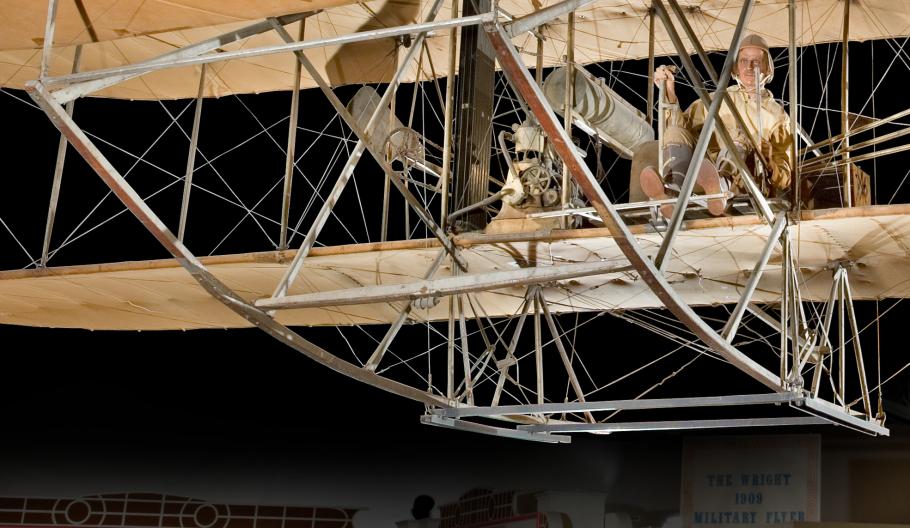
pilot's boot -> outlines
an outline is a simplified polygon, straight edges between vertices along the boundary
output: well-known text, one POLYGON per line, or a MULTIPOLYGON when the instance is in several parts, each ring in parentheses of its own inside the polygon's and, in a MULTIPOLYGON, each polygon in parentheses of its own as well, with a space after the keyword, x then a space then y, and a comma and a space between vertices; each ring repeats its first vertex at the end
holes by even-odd
MULTIPOLYGON (((640 174, 639 180, 642 191, 652 200, 665 200, 671 198, 668 194, 663 178, 653 166, 646 166, 640 174)), ((664 204, 660 206, 661 215, 668 219, 673 215, 673 204, 664 204)))
MULTIPOLYGON (((701 189, 704 195, 727 193, 728 188, 727 180, 721 177, 712 163, 708 160, 704 160, 699 170, 696 180, 696 187, 701 189)), ((726 197, 705 200, 708 212, 713 216, 723 216, 727 203, 726 197)))

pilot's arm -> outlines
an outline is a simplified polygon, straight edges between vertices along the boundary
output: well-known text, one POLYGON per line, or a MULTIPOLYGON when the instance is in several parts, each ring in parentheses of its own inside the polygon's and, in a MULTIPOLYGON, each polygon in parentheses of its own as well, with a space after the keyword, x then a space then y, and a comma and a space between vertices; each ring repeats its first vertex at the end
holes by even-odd
POLYGON ((793 164, 791 154, 791 150, 793 143, 793 137, 790 130, 790 120, 788 115, 781 108, 774 122, 769 127, 770 133, 766 139, 762 141, 763 153, 770 165, 767 169, 768 178, 775 189, 780 190, 788 189, 791 181, 793 164))

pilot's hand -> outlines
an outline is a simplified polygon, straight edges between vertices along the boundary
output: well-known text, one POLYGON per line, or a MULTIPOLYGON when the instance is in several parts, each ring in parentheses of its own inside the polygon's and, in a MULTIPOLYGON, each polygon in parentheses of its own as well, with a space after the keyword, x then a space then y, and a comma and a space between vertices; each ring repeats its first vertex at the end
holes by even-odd
POLYGON ((675 92, 675 78, 676 68, 673 66, 662 65, 657 68, 654 73, 654 82, 659 87, 665 82, 665 89, 666 101, 671 104, 674 104, 678 102, 675 92))
POLYGON ((772 152, 773 152, 771 143, 763 138, 761 144, 761 153, 763 157, 767 162, 771 163, 772 152))

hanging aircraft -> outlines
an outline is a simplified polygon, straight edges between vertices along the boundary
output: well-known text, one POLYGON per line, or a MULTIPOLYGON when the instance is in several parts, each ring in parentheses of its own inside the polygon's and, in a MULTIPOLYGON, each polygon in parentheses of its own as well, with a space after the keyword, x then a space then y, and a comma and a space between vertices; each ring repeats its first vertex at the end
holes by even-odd
MULTIPOLYGON (((0 324, 103 330, 179 330, 256 327, 333 371, 427 405, 424 423, 543 442, 567 442, 561 433, 792 425, 832 423, 887 436, 878 389, 868 376, 853 302, 910 296, 910 205, 873 205, 874 160, 906 150, 904 146, 876 149, 910 128, 866 139, 910 114, 910 109, 872 120, 843 103, 839 132, 823 136, 798 118, 805 103, 793 81, 781 98, 790 113, 797 176, 787 194, 768 197, 759 164, 737 159, 743 192, 692 196, 697 170, 690 169, 676 197, 651 201, 638 190, 637 161, 645 150, 658 151, 666 102, 649 77, 636 79, 641 89, 623 88, 623 71, 598 78, 599 64, 648 59, 649 74, 660 57, 678 63, 680 75, 709 110, 694 168, 716 129, 723 138, 731 134, 709 92, 731 84, 734 52, 717 69, 718 52, 736 48, 748 30, 787 52, 773 61, 789 80, 796 79, 811 48, 841 42, 841 96, 848 102, 849 41, 890 41, 910 35, 910 2, 877 0, 795 0, 772 2, 699 0, 421 1, 277 0, 266 2, 223 1, 11 0, 0 5, 0 87, 26 91, 61 133, 42 254, 23 269, 0 272, 0 324), (260 251, 200 256, 187 236, 200 170, 216 164, 199 149, 201 119, 212 98, 291 91, 283 174, 268 192, 281 195, 281 208, 262 214, 255 196, 228 196, 272 241, 260 251), (74 109, 83 98, 186 102, 194 117, 180 182, 179 218, 166 218, 125 178, 132 169, 113 162, 107 145, 80 127, 74 109), (600 343, 574 341, 578 330, 605 313, 646 328, 688 350, 729 363, 760 384, 765 392, 652 398, 603 399, 613 384, 628 375, 603 366, 600 343), (52 267, 55 218, 70 145, 173 258, 52 267), (301 162, 311 134, 301 125, 317 94, 341 126, 335 156, 322 155, 324 174, 301 162), (615 419, 618 411, 734 407, 744 414, 762 404, 783 410, 778 416, 626 422, 615 419), (367 236, 343 244, 322 229, 362 223, 367 236), (730 202, 726 216, 709 215, 711 199, 730 202), (613 172, 600 167, 606 155, 624 162, 613 172), (625 184, 629 190, 608 196, 608 182, 625 184), (411 102, 399 100, 410 85, 411 102)), ((118 115, 125 135, 142 124, 118 115)))

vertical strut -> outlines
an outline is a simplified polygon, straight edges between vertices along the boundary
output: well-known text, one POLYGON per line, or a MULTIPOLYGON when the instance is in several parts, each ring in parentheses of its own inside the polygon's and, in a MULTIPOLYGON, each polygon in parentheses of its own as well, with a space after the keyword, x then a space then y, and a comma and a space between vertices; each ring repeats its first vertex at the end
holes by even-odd
POLYGON ((774 248, 781 242, 781 236, 787 224, 785 213, 780 213, 771 229, 767 242, 755 265, 738 302, 730 316, 722 334, 728 342, 732 342, 737 333, 738 328, 763 274, 774 248))
MULTIPOLYGON (((390 200, 391 178, 385 178, 383 186, 383 194, 381 219, 380 240, 383 242, 387 240, 388 232, 388 223, 390 211, 390 200)), ((395 106, 397 90, 397 83, 388 85, 387 92, 391 92, 391 98, 387 100, 390 107, 388 128, 391 134, 395 127, 396 113, 395 106)), ((394 48, 394 55, 396 63, 396 69, 407 64, 407 60, 399 66, 399 49, 400 45, 397 39, 394 48)), ((385 153, 387 163, 390 163, 392 158, 391 150, 391 142, 388 142, 385 153)), ((384 103, 377 107, 377 112, 386 107, 384 103)), ((365 130, 368 134, 372 133, 370 125, 365 130)))
POLYGON ((844 300, 847 304, 847 310, 852 332, 852 338, 857 370, 864 410, 868 419, 873 419, 871 401, 866 377, 866 373, 860 340, 860 331, 858 326, 854 309, 852 293, 849 283, 849 276, 845 274, 844 285, 844 290, 845 296, 844 300))
MULTIPOLYGON (((564 123, 566 134, 571 137, 572 125, 573 120, 572 113, 575 98, 574 93, 575 79, 574 56, 575 34, 575 12, 573 11, 567 15, 567 29, 566 72, 564 96, 564 123)), ((562 171, 561 192, 561 198, 560 203, 562 210, 567 207, 569 200, 569 188, 570 176, 568 167, 565 163, 562 171)), ((567 216, 562 219, 567 223, 563 227, 569 227, 568 222, 571 217, 567 216)))
POLYGON ((528 288, 526 290, 522 305, 522 311, 515 328, 510 342, 507 349, 503 365, 498 365, 500 372, 493 398, 491 402, 491 406, 495 406, 499 404, 500 399, 507 376, 508 371, 515 357, 514 352, 516 348, 531 306, 531 296, 534 288, 528 288))
MULTIPOLYGON (((451 177, 454 121, 454 106, 457 59, 458 59, 458 48, 457 41, 458 29, 453 27, 449 34, 449 46, 448 67, 445 97, 444 126, 444 134, 442 172, 440 179, 441 202, 440 225, 444 231, 447 227, 447 217, 449 213, 450 183, 451 177)), ((451 19, 458 18, 458 1, 451 0, 451 19)))
MULTIPOLYGON (((454 380, 455 360, 454 355, 455 340, 454 301, 454 296, 448 296, 448 316, 447 339, 447 373, 446 396, 449 401, 454 400, 454 380)), ((453 268, 453 272, 457 274, 457 268, 453 268)))
MULTIPOLYGON (((283 189, 282 200, 281 223, 278 250, 287 250, 287 236, 292 188, 293 178, 295 170, 296 148, 296 139, 299 116, 299 104, 302 66, 295 56, 294 61, 294 78, 292 88, 286 155, 285 175, 283 189)), ((306 18, 300 21, 298 40, 304 40, 306 18)))
MULTIPOLYGON (((364 366, 365 369, 375 371, 382 360, 391 343, 397 335, 413 308, 413 303, 408 302, 406 306, 401 310, 396 320, 392 324, 364 366)), ((447 255, 446 251, 442 249, 428 270, 424 275, 424 280, 432 278, 436 273, 447 255)))
MULTIPOLYGON (((647 105, 648 109, 647 111, 648 123, 653 126, 654 114, 654 81, 655 59, 655 25, 654 8, 650 7, 648 16, 649 20, 649 39, 648 54, 647 105)), ((662 171, 663 167, 659 166, 658 170, 662 171)))
MULTIPOLYGON (((68 142, 65 136, 61 134, 58 145, 49 206, 44 237, 43 241, 41 258, 39 264, 40 267, 46 267, 48 262, 50 245, 62 181, 63 172, 68 142)), ((74 74, 78 71, 81 58, 82 45, 77 45, 75 48, 72 70, 74 74)), ((75 100, 66 103, 65 110, 68 116, 72 117, 74 110, 75 100)))
MULTIPOLYGON (((546 301, 540 289, 537 289, 537 296, 541 309, 562 361, 568 377, 571 386, 576 395, 577 400, 581 403, 585 403, 585 396, 577 377, 568 354, 563 343, 554 319, 547 306, 546 301)), ((585 412, 586 418, 590 424, 595 422, 593 415, 589 412, 585 412)))
POLYGON ((787 243, 790 245, 789 257, 790 267, 789 279, 791 284, 790 300, 791 304, 790 312, 791 316, 790 322, 791 370, 787 380, 792 384, 802 385, 799 368, 801 360, 800 329, 802 322, 806 320, 802 305, 799 287, 799 270, 798 263, 793 246, 788 239, 787 243))
POLYGON ((468 341, 468 335, 466 321, 464 313, 464 294, 459 294, 457 298, 459 321, 459 326, 461 335, 462 361, 465 390, 465 401, 470 405, 474 405, 473 384, 470 361, 468 341))
POLYGON ((844 293, 844 285, 846 271, 842 270, 838 284, 838 295, 839 299, 838 308, 838 343, 839 347, 838 360, 838 395, 844 408, 846 409, 845 376, 846 362, 846 351, 845 330, 846 322, 845 318, 844 293))
MULTIPOLYGON (((828 347, 829 354, 833 356, 834 348, 831 339, 831 332, 830 330, 833 319, 834 308, 838 298, 839 284, 840 276, 843 272, 842 268, 838 267, 833 276, 824 319, 821 326, 822 336, 822 344, 828 347)), ((811 389, 813 397, 817 397, 820 386, 821 373, 823 369, 823 358, 820 351, 819 353, 811 389)))
POLYGON ((52 58, 53 44, 54 39, 58 0, 49 0, 48 3, 47 17, 44 38, 42 45, 42 57, 39 78, 43 80, 49 74, 50 64, 52 58))
POLYGON ((178 239, 183 243, 185 232, 185 228, 188 212, 189 203, 197 151, 199 128, 200 128, 202 107, 207 68, 207 64, 203 64, 200 69, 200 76, 195 107, 193 126, 191 133, 190 143, 187 160, 180 214, 178 230, 178 239))
POLYGON ((798 212, 801 208, 799 164, 797 143, 799 138, 798 129, 798 105, 797 72, 796 33, 796 0, 788 0, 788 30, 789 104, 790 132, 793 139, 791 147, 792 171, 793 176, 791 186, 791 191, 793 198, 793 206, 798 212))
POLYGON ((540 316, 541 312, 541 305, 539 291, 539 287, 536 287, 533 299, 534 307, 534 320, 535 359, 537 404, 544 404, 544 373, 542 343, 541 326, 540 316))
MULTIPOLYGON (((781 276, 782 284, 782 292, 780 316, 780 376, 782 381, 786 379, 788 369, 789 340, 788 335, 791 306, 790 300, 791 290, 791 283, 790 279, 791 271, 791 261, 790 257, 791 247, 788 240, 782 240, 782 245, 783 249, 781 257, 783 266, 783 272, 781 276)), ((798 342, 793 342, 792 347, 798 347, 798 342)))
POLYGON ((841 82, 841 118, 843 140, 841 146, 841 150, 845 162, 844 171, 844 203, 846 207, 853 207, 852 186, 852 170, 850 165, 849 112, 849 57, 848 52, 849 44, 850 0, 843 0, 844 7, 843 18, 842 57, 841 82))

